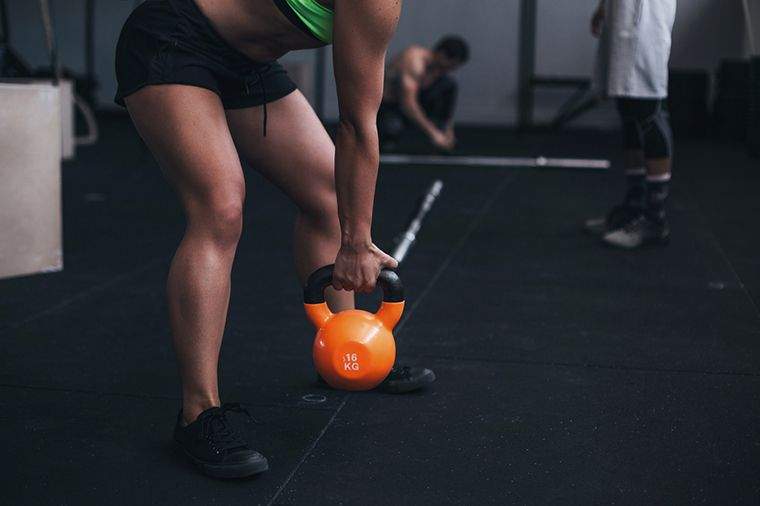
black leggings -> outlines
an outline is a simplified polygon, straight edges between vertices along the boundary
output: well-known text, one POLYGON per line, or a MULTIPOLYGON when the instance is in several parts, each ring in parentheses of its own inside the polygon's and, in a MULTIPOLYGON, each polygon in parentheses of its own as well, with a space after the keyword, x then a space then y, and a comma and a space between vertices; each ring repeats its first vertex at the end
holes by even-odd
MULTIPOLYGON (((430 86, 420 91, 418 95, 418 101, 425 114, 439 129, 443 130, 450 121, 453 116, 456 104, 458 90, 457 83, 451 77, 443 76, 430 86)), ((378 126, 381 140, 388 141, 395 141, 399 139, 407 127, 411 126, 411 120, 407 118, 398 104, 387 104, 383 103, 380 108, 378 116, 378 126)))
POLYGON ((664 100, 653 99, 617 98, 617 107, 623 123, 623 147, 627 150, 639 150, 644 152, 644 156, 648 159, 668 158, 672 157, 672 149, 673 141, 669 118, 665 106, 664 100))

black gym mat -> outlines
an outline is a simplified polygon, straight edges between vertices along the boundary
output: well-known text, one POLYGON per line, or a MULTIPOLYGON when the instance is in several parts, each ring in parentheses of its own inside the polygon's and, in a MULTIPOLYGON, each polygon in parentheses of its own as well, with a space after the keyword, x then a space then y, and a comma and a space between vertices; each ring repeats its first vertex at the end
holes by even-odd
MULTIPOLYGON (((751 225, 760 201, 760 173, 738 145, 680 142, 671 210, 673 241, 669 248, 626 253, 607 249, 579 231, 581 220, 606 208, 623 189, 618 174, 581 171, 386 166, 379 176, 374 237, 389 250, 420 194, 435 177, 446 186, 402 272, 409 300, 397 336, 402 361, 434 367, 439 379, 428 391, 404 396, 332 391, 316 384, 310 356, 313 332, 304 318, 290 250, 293 205, 260 177, 249 172, 245 229, 233 275, 233 295, 222 358, 221 384, 225 400, 242 402, 260 422, 255 427, 272 471, 253 479, 222 482, 206 479, 185 462, 169 440, 180 397, 165 315, 164 284, 169 259, 184 227, 176 201, 124 118, 104 119, 103 141, 64 167, 65 272, 0 281, 0 440, 9 471, 2 474, 2 504, 434 504, 661 503, 756 504, 759 495, 760 331, 760 240, 751 225)), ((522 156, 615 157, 616 136, 591 132, 515 136, 511 131, 463 130, 464 152, 522 156)), ((365 307, 377 306, 376 295, 361 300, 365 307)))
POLYGON ((757 495, 757 428, 752 426, 756 414, 746 407, 755 403, 760 381, 755 378, 625 370, 461 360, 429 361, 441 377, 432 393, 390 398, 353 394, 318 445, 284 490, 279 504, 309 504, 319 490, 318 504, 717 504, 751 503, 757 495))
POLYGON ((272 470, 252 479, 219 481, 200 475, 171 442, 171 431, 167 422, 176 416, 174 403, 160 398, 0 387, 5 410, 14 407, 12 415, 3 417, 3 446, 5 455, 13 458, 12 465, 7 466, 3 474, 3 504, 60 504, 71 505, 94 504, 254 504, 274 495, 294 464, 331 417, 330 410, 305 409, 257 406, 254 410, 259 423, 255 426, 262 440, 261 451, 266 453, 272 470))

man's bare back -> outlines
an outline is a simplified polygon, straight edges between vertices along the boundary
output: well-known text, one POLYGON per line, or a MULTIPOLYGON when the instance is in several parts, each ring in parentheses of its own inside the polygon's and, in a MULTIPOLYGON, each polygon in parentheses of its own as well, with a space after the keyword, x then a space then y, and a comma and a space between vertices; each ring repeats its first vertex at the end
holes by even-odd
POLYGON ((383 101, 390 103, 398 103, 401 99, 400 95, 401 86, 405 80, 412 81, 420 90, 431 86, 443 73, 431 65, 434 58, 434 53, 431 49, 417 45, 411 45, 393 58, 387 68, 385 82, 383 101))

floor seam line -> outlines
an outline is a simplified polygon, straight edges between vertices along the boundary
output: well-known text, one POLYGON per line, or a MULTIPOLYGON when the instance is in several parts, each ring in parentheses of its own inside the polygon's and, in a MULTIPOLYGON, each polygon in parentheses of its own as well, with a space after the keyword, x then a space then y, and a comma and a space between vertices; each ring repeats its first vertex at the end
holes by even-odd
POLYGON ((327 431, 332 425, 339 413, 340 413, 350 397, 350 394, 346 394, 340 404, 331 417, 296 465, 283 482, 272 497, 266 504, 270 506, 276 501, 282 492, 311 454, 327 431))
POLYGON ((760 318, 760 306, 754 296, 747 288, 731 260, 728 256, 709 222, 701 210, 699 203, 692 195, 690 190, 685 188, 681 190, 687 195, 688 199, 694 203, 694 208, 695 212, 705 228, 705 232, 709 239, 714 245, 722 259, 728 267, 742 290, 748 298, 755 311, 756 316, 760 318))
POLYGON ((510 174, 503 178, 487 201, 483 204, 478 212, 465 231, 436 271, 426 286, 406 313, 403 318, 394 330, 394 335, 399 336, 405 325, 425 298, 432 288, 467 242, 472 234, 480 224, 483 218, 495 202, 497 198, 506 186, 516 179, 516 175, 510 174))
MULTIPOLYGON (((405 324, 411 317, 421 301, 426 297, 430 290, 450 264, 453 258, 464 245, 501 192, 516 176, 511 174, 504 177, 491 196, 483 205, 462 236, 452 249, 431 278, 415 302, 406 313, 403 319, 394 329, 394 335, 398 336, 405 324)), ((272 506, 276 500, 317 446, 320 440, 331 426, 337 416, 346 404, 352 394, 347 394, 328 422, 285 480, 272 497, 266 504, 272 506)))

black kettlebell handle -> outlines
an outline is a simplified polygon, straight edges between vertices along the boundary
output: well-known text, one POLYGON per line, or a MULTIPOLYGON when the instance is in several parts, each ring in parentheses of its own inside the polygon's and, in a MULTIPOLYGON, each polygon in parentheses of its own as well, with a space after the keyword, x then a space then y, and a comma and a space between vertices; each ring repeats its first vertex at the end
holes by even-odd
MULTIPOLYGON (((332 283, 334 264, 319 268, 310 275, 304 290, 304 304, 320 304, 325 302, 324 292, 332 283)), ((377 282, 383 293, 383 302, 404 302, 404 291, 402 283, 397 273, 390 269, 383 269, 380 273, 377 282)))

